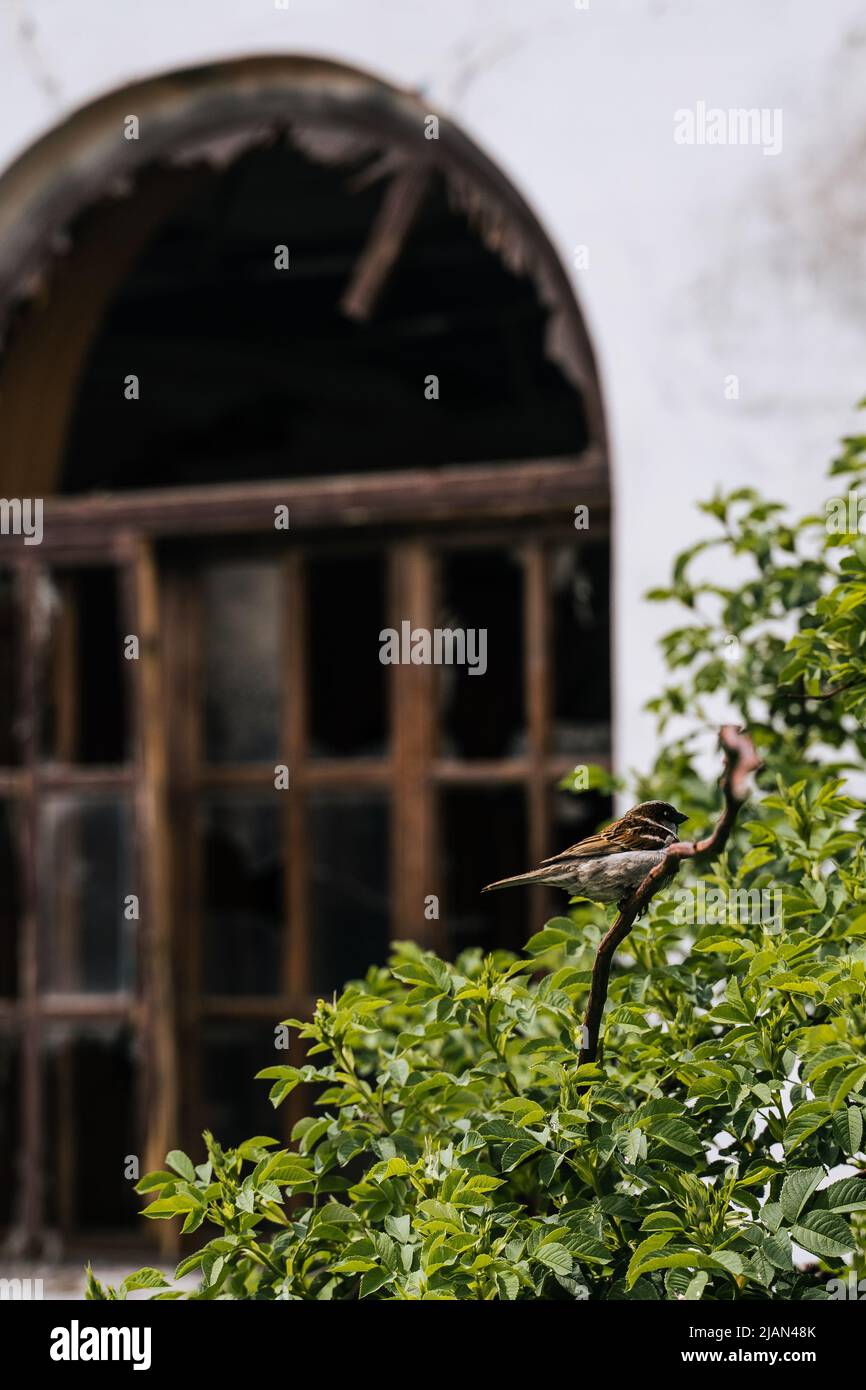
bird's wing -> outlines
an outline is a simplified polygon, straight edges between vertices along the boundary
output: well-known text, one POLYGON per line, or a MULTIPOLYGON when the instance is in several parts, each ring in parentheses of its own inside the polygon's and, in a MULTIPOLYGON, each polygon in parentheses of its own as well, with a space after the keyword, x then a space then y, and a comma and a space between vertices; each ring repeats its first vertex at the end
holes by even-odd
POLYGON ((573 845, 542 861, 543 864, 555 863, 564 859, 577 859, 603 857, 619 852, 622 847, 615 834, 610 833, 614 830, 614 826, 608 826, 598 833, 588 836, 573 845))

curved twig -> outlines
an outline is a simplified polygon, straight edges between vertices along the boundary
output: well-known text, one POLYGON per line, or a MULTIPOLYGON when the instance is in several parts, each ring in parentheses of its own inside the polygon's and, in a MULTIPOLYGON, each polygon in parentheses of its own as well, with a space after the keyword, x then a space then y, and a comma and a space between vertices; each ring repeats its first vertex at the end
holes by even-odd
POLYGON ((597 1061, 600 1027, 607 996, 609 979, 614 952, 632 929, 637 918, 655 895, 676 872, 682 859, 719 855, 727 842, 741 807, 748 797, 751 775, 762 766, 749 734, 733 725, 725 725, 720 728, 719 741, 725 761, 720 783, 724 798, 723 810, 713 830, 706 838, 694 842, 678 841, 669 847, 663 860, 650 871, 626 903, 600 943, 596 953, 587 1007, 584 1019, 579 1064, 597 1061))

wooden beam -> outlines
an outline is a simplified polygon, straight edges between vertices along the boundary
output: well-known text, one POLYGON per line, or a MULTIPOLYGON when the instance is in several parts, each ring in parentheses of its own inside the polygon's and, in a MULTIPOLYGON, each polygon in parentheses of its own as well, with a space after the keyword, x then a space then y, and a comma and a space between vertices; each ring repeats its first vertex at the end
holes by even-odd
POLYGON ((358 260, 349 284, 340 301, 342 312, 349 318, 362 322, 370 319, 399 258, 429 190, 433 171, 429 166, 416 166, 397 173, 388 184, 365 246, 358 260))
MULTIPOLYGON (((392 773, 392 765, 388 759, 360 757, 356 759, 348 758, 328 758, 305 761, 298 765, 290 765, 292 790, 298 787, 343 789, 347 788, 388 787, 392 773)), ((200 786, 209 790, 235 790, 252 789, 272 793, 274 781, 274 764, 252 763, 202 766, 199 777, 200 786)), ((293 687, 290 698, 297 698, 297 692, 293 687)), ((293 612, 292 620, 297 622, 299 614, 293 612)), ((290 748, 284 736, 283 748, 290 748)), ((292 754, 287 753, 284 762, 292 754)))
POLYGON ((342 528, 416 521, 428 526, 437 522, 516 519, 521 522, 554 514, 569 518, 577 501, 596 507, 598 521, 606 520, 610 504, 606 462, 602 450, 593 447, 580 455, 533 460, 297 479, 251 484, 162 489, 100 496, 45 499, 42 554, 104 544, 106 535, 125 527, 147 536, 274 533, 275 507, 289 506, 291 531, 338 526, 342 528))
MULTIPOLYGON (((477 785, 521 784, 528 781, 532 774, 534 764, 530 758, 524 757, 497 759, 471 759, 443 758, 435 759, 431 766, 431 776, 438 785, 477 785)), ((576 764, 591 762, 607 767, 611 761, 609 755, 588 751, 584 753, 550 756, 543 761, 543 775, 547 784, 554 784, 568 773, 576 764)))

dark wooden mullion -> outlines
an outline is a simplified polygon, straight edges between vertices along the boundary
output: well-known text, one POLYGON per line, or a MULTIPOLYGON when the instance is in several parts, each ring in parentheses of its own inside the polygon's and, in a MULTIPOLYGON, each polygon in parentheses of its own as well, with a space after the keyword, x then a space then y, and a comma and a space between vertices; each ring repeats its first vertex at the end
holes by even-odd
POLYGON ((38 727, 37 670, 42 653, 38 645, 41 634, 37 616, 37 588, 43 569, 34 559, 22 559, 16 571, 21 638, 19 688, 22 766, 28 778, 27 791, 20 807, 21 881, 22 906, 19 966, 20 1015, 22 1022, 21 1055, 21 1085, 23 1170, 22 1253, 39 1254, 43 1235, 44 1113, 43 1074, 41 1050, 42 1030, 38 991, 38 878, 37 855, 39 823, 38 784, 36 779, 38 727))
MULTIPOLYGON (((308 750, 308 629, 306 555, 297 548, 286 557, 282 643, 283 660, 281 736, 285 764, 289 767, 290 791, 274 793, 283 798, 284 890, 285 912, 282 987, 292 1017, 296 1001, 311 994, 312 956, 310 897, 310 866, 308 829, 308 800, 305 782, 308 750)), ((284 1137, 288 1141, 293 1126, 307 1110, 303 1091, 296 1087, 283 1108, 284 1137)), ((287 1062, 293 1065, 304 1065, 303 1044, 293 1032, 287 1062)))
MULTIPOLYGON (((394 664, 388 668, 391 682, 392 736, 395 763, 391 815, 392 935, 414 938, 431 949, 442 950, 444 929, 441 920, 427 920, 424 913, 425 898, 433 893, 441 896, 436 849, 435 794, 431 773, 437 721, 436 696, 436 671, 432 666, 394 664)), ((390 552, 389 585, 389 624, 398 630, 405 619, 414 627, 432 628, 435 624, 435 562, 430 545, 416 539, 398 542, 390 552)))
MULTIPOLYGON (((551 628, 549 612, 549 555, 537 539, 526 546, 524 553, 524 592, 523 615, 524 650, 524 683, 529 755, 528 784, 529 864, 537 864, 550 853, 551 811, 548 787, 548 760, 551 738, 551 628)), ((544 914, 550 896, 542 889, 532 889, 530 895, 530 908, 533 919, 544 914)))
MULTIPOLYGON (((136 886, 140 907, 138 950, 140 996, 142 1000, 142 1084, 137 1103, 148 1170, 162 1166, 166 1152, 177 1145, 180 1110, 178 1074, 179 1066, 170 898, 171 876, 168 795, 168 760, 164 665, 158 576, 152 543, 130 536, 123 576, 123 614, 127 631, 139 637, 139 658, 128 666, 133 759, 136 772, 134 807, 136 886)), ((176 1248, 177 1236, 173 1228, 158 1232, 162 1251, 167 1254, 176 1248)))
MULTIPOLYGON (((56 658, 51 669, 53 707, 56 713, 55 754, 61 769, 74 775, 79 739, 80 711, 78 707, 79 671, 79 604, 75 588, 68 575, 61 579, 61 604, 53 640, 56 658)), ((60 879, 55 906, 57 917, 53 939, 56 960, 52 975, 64 992, 74 993, 82 991, 81 963, 80 914, 71 874, 62 874, 59 866, 75 864, 80 843, 81 827, 74 815, 59 826, 54 845, 55 861, 53 871, 60 879)), ((73 1144, 61 1144, 58 1204, 61 1232, 68 1239, 74 1227, 75 1152, 73 1144)), ((72 1113, 68 1094, 74 1086, 74 1070, 68 1050, 65 1046, 57 1058, 59 1070, 57 1132, 61 1135, 71 1130, 72 1113)), ((46 790, 46 783, 40 768, 40 790, 46 790)))
POLYGON ((41 792, 75 792, 83 795, 130 790, 135 786, 135 772, 132 766, 89 766, 55 763, 41 765, 36 769, 35 778, 41 792))
POLYGON ((188 570, 171 570, 162 573, 162 622, 166 711, 168 715, 168 756, 171 773, 168 802, 171 861, 170 896, 173 969, 177 985, 178 1083, 183 1123, 183 1143, 191 1144, 199 1138, 201 1125, 201 1038, 199 1026, 201 975, 201 846, 197 831, 198 786, 201 740, 201 614, 196 575, 188 570))
POLYGON ((90 1021, 100 1020, 113 1021, 125 1021, 134 1027, 139 1024, 141 1012, 139 1003, 130 992, 77 994, 60 991, 53 991, 39 995, 39 1011, 43 1019, 72 1023, 79 1020, 90 1021))

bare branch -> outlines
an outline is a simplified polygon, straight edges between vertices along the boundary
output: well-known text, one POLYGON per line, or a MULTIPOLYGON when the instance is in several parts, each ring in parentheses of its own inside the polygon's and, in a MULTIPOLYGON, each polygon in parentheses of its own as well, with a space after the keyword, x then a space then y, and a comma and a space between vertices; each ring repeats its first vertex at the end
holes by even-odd
POLYGON ((774 692, 777 697, 786 700, 799 701, 803 702, 810 701, 818 702, 831 700, 847 690, 864 683, 866 679, 863 675, 857 675, 842 683, 823 692, 813 694, 809 694, 801 690, 791 692, 782 690, 774 692))
POLYGON ((724 755, 724 766, 720 781, 724 799, 723 810, 712 832, 702 840, 676 842, 669 847, 663 860, 651 870, 625 904, 599 945, 594 963, 589 997, 583 1025, 583 1039, 579 1059, 580 1064, 597 1061, 601 1021, 607 997, 609 978, 614 952, 632 929, 638 916, 677 870, 681 861, 690 858, 716 856, 724 849, 742 805, 748 797, 751 777, 762 765, 749 734, 733 725, 725 725, 720 728, 719 743, 724 755))

